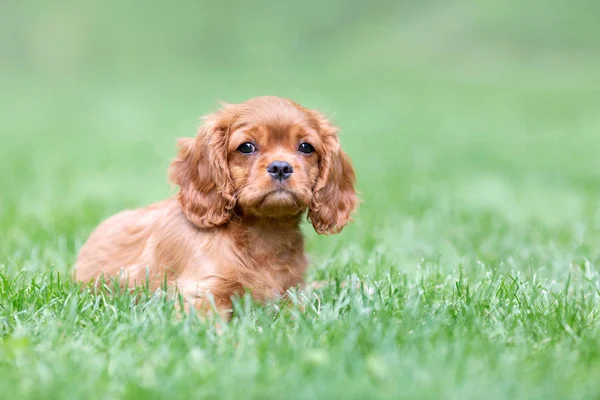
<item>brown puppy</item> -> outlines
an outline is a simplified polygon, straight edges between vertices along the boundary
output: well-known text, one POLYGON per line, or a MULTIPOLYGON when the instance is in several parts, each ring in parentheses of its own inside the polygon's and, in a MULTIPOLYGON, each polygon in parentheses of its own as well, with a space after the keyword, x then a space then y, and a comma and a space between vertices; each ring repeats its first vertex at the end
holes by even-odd
POLYGON ((303 283, 303 275, 307 266, 302 235, 299 225, 304 212, 308 210, 308 219, 319 234, 338 233, 349 220, 358 203, 355 193, 355 175, 348 156, 341 150, 336 129, 320 112, 307 109, 289 100, 276 97, 257 97, 240 104, 228 104, 215 113, 205 117, 196 137, 180 139, 179 153, 170 166, 170 179, 181 188, 176 197, 141 209, 122 212, 104 221, 92 234, 81 250, 76 263, 75 278, 82 281, 119 275, 128 285, 143 284, 148 277, 151 288, 159 287, 165 278, 184 295, 186 303, 205 310, 209 308, 206 294, 210 293, 223 317, 229 317, 232 296, 247 290, 259 301, 276 298, 290 288, 303 283))

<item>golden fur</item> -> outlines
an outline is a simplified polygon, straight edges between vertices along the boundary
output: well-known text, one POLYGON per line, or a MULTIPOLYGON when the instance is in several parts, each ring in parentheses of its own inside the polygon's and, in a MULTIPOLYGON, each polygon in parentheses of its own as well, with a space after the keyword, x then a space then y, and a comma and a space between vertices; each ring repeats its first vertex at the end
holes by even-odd
POLYGON ((106 220, 93 232, 81 250, 76 263, 75 278, 83 281, 120 275, 129 285, 142 284, 148 279, 151 288, 159 287, 165 278, 183 294, 187 303, 205 311, 208 307, 206 294, 210 293, 218 309, 225 317, 229 317, 232 297, 248 289, 255 299, 262 301, 279 297, 288 289, 303 283, 303 277, 307 264, 300 224, 302 216, 308 210, 308 219, 319 234, 338 233, 346 224, 357 205, 354 170, 348 157, 341 149, 336 128, 319 112, 307 109, 289 100, 276 97, 258 97, 239 104, 228 104, 215 113, 205 117, 196 137, 180 139, 179 152, 170 167, 170 179, 180 187, 177 196, 142 209, 125 211, 106 220), (266 170, 272 161, 288 162, 294 172, 285 180, 274 179, 266 170), (249 142, 255 144, 256 152, 246 155, 238 150, 239 146, 249 142), (313 146, 315 152, 308 154, 299 151, 299 145, 304 142, 313 146))

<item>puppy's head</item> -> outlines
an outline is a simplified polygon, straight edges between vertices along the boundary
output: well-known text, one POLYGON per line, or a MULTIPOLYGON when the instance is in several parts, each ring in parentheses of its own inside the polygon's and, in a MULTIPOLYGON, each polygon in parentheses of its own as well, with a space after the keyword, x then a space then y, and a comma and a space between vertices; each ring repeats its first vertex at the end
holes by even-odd
POLYGON ((307 109, 289 100, 276 97, 258 97, 239 104, 228 104, 216 113, 206 116, 197 137, 180 139, 180 151, 170 167, 170 179, 181 187, 177 198, 188 219, 202 229, 227 223, 234 209, 239 208, 244 214, 273 218, 296 215, 308 209, 308 217, 317 232, 326 234, 339 232, 347 223, 358 202, 355 193, 355 176, 349 157, 341 150, 336 129, 320 112, 307 109))

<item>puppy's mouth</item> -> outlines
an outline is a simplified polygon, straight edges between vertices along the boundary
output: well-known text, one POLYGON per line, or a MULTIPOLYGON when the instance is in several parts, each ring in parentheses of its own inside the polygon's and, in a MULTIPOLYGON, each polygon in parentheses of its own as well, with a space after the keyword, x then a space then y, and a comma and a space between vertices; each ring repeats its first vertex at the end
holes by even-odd
POLYGON ((262 198, 259 203, 261 206, 267 203, 274 204, 272 205, 280 204, 288 207, 292 205, 298 205, 299 201, 298 197, 295 193, 285 188, 281 187, 270 191, 265 194, 262 198))
POLYGON ((307 208, 307 200, 302 196, 302 192, 299 192, 283 185, 279 185, 275 187, 266 188, 260 191, 250 192, 250 196, 246 195, 239 198, 239 205, 248 212, 259 216, 272 217, 295 215, 299 212, 307 208))
POLYGON ((290 215, 294 215, 304 208, 303 203, 297 194, 285 188, 277 188, 263 194, 258 202, 251 209, 258 215, 270 217, 277 217, 290 215))

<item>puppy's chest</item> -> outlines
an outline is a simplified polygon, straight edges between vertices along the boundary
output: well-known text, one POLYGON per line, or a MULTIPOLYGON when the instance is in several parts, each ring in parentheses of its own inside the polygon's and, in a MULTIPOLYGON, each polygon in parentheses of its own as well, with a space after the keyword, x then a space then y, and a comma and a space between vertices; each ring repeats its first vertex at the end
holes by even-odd
POLYGON ((251 272, 249 275, 253 281, 253 286, 258 285, 265 284, 280 292, 287 290, 289 287, 294 286, 301 282, 307 266, 307 262, 304 251, 302 239, 294 238, 283 240, 281 238, 266 236, 258 238, 252 238, 246 241, 244 250, 246 261, 251 272))

